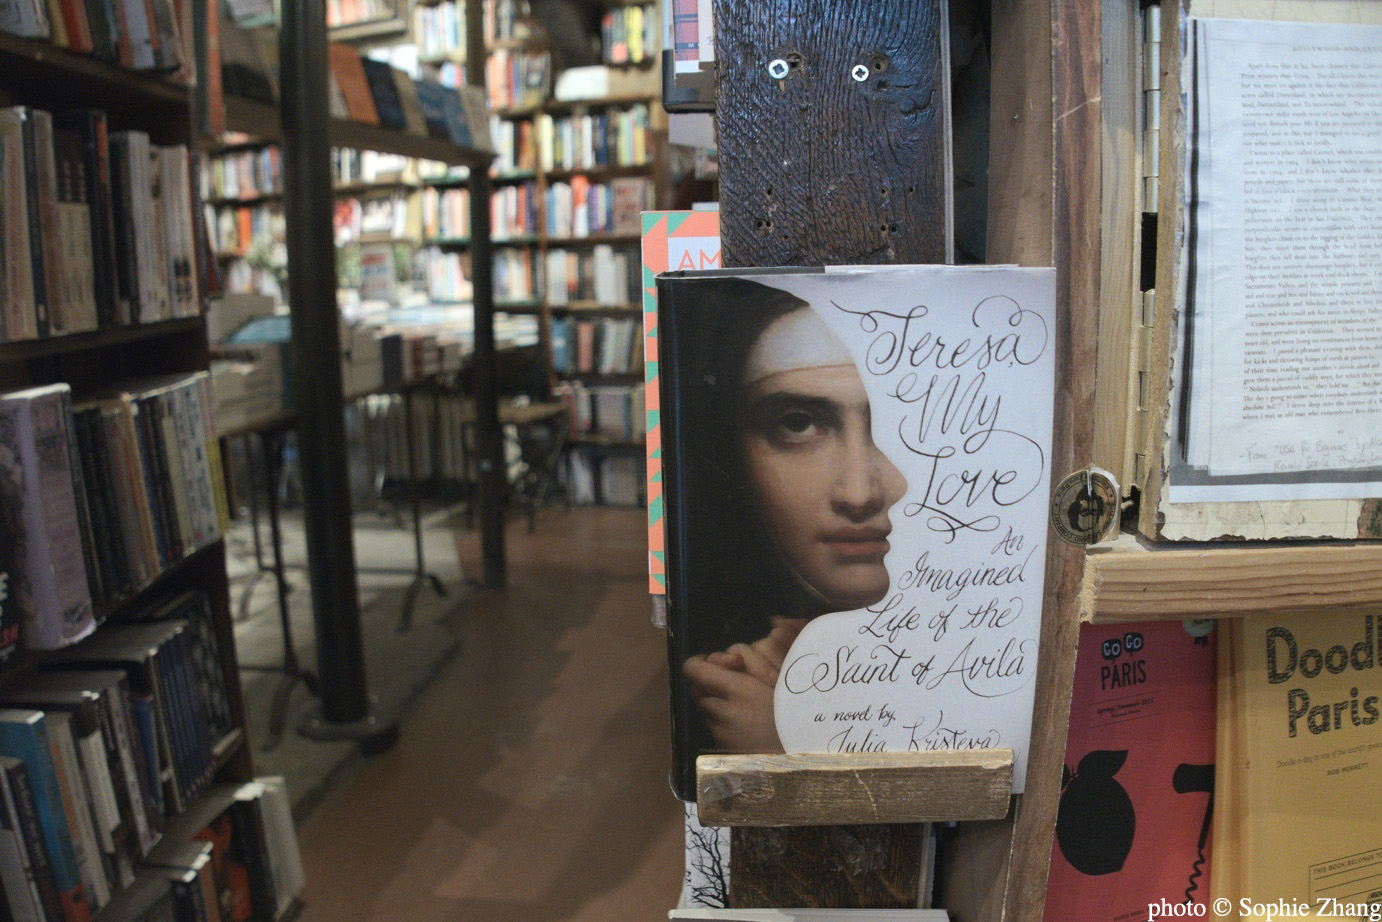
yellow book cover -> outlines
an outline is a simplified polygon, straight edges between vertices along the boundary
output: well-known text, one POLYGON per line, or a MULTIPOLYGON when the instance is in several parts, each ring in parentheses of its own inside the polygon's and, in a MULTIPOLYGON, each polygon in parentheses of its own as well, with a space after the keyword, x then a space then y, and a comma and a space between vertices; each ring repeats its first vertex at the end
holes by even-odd
POLYGON ((1242 717, 1231 779, 1241 797, 1241 897, 1264 903, 1281 899, 1303 903, 1339 919, 1371 915, 1370 905, 1382 904, 1382 691, 1378 644, 1379 616, 1350 614, 1258 618, 1238 622, 1233 625, 1242 717))

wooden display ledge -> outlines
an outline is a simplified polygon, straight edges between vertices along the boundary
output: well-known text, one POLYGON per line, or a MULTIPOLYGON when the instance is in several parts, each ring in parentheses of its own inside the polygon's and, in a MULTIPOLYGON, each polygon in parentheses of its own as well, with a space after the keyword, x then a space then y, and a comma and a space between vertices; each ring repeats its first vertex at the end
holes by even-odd
POLYGON ((1375 610, 1382 606, 1382 543, 1290 545, 1273 544, 1193 547, 1157 545, 1126 535, 1105 548, 1092 548, 1087 556, 1081 595, 1081 619, 1096 624, 1152 620, 1195 619, 1375 610))
MULTIPOLYGON (((330 140, 333 146, 373 151, 442 162, 451 165, 465 165, 487 169, 494 156, 493 152, 472 147, 464 147, 447 140, 418 135, 381 126, 332 118, 330 122, 330 140)), ((227 130, 247 135, 261 143, 279 143, 282 139, 281 117, 279 107, 240 97, 226 96, 225 101, 227 130)), ((229 150, 245 146, 241 143, 223 146, 229 150)))
POLYGON ((1013 753, 1009 748, 984 750, 881 753, 742 755, 701 755, 697 760, 697 800, 699 821, 706 826, 808 826, 991 820, 1002 819, 1008 814, 1012 789, 1013 753))

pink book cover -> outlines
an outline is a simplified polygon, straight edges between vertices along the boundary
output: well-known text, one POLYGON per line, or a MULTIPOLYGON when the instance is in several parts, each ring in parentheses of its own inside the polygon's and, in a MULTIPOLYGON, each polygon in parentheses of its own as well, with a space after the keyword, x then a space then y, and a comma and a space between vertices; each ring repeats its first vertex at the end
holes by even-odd
POLYGON ((642 214, 643 304, 645 373, 647 507, 648 511, 649 591, 655 595, 665 595, 665 531, 662 489, 662 450, 660 426, 657 334, 657 274, 668 271, 721 268, 719 214, 715 211, 662 211, 642 214))
POLYGON ((1084 626, 1080 635, 1059 807, 1044 917, 1045 922, 1145 922, 1150 903, 1207 904, 1215 744, 1215 660, 1213 622, 1177 622, 1084 626))

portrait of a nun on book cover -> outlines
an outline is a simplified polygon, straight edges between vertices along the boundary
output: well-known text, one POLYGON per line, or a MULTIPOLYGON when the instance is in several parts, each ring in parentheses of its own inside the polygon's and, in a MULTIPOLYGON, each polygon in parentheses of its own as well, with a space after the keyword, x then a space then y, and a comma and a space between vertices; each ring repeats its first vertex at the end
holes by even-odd
POLYGON ((1005 747, 1025 750, 1030 721, 1043 576, 1052 392, 1050 271, 903 267, 745 276, 730 272, 673 274, 662 278, 660 342, 668 535, 669 640, 678 795, 694 797, 694 756, 704 752, 826 752, 1005 747))

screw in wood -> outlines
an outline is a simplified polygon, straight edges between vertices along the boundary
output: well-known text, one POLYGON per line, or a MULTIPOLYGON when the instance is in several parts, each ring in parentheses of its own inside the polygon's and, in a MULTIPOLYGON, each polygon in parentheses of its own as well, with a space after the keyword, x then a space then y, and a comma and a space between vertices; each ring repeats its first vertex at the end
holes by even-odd
POLYGON ((867 65, 861 63, 854 66, 851 72, 852 78, 857 82, 864 82, 870 77, 870 70, 867 65))
POLYGON ((776 58, 769 63, 768 68, 769 74, 775 79, 780 80, 785 78, 789 71, 789 65, 783 58, 776 58))

